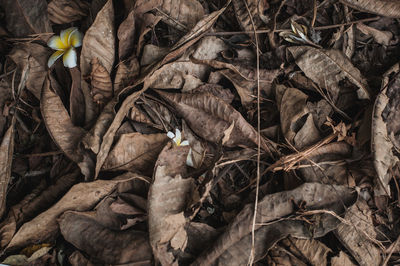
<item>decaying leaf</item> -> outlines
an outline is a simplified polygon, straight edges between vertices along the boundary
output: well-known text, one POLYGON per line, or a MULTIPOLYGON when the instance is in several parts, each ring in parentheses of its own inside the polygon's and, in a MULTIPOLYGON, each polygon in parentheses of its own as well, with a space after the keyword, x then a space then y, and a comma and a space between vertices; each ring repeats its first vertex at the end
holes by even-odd
POLYGON ((194 26, 204 15, 204 9, 198 0, 164 0, 162 4, 158 9, 162 16, 162 20, 172 26, 182 31, 186 31, 194 26))
POLYGON ((341 251, 340 251, 339 255, 332 258, 331 261, 331 265, 334 266, 355 266, 355 265, 350 258, 345 252, 341 251))
POLYGON ((93 101, 98 104, 103 105, 107 103, 113 96, 113 88, 109 72, 101 64, 97 58, 93 58, 91 62, 92 67, 91 74, 91 82, 92 88, 91 92, 93 96, 93 101))
POLYGON ((65 239, 79 249, 90 255, 91 261, 107 264, 134 264, 147 265, 151 264, 152 257, 151 248, 148 241, 148 235, 144 232, 131 229, 120 231, 114 231, 100 225, 89 214, 71 211, 66 211, 61 217, 59 221, 61 233, 65 239))
POLYGON ((126 59, 126 61, 119 62, 115 76, 114 83, 114 94, 117 95, 126 86, 134 83, 135 79, 139 74, 139 69, 140 69, 138 61, 136 58, 126 59))
POLYGON ((72 68, 70 70, 72 82, 70 96, 70 108, 71 120, 74 125, 79 126, 84 126, 85 124, 85 109, 86 111, 85 104, 85 99, 81 86, 81 74, 78 68, 72 68))
POLYGON ((380 265, 382 260, 380 247, 376 245, 379 243, 376 239, 377 234, 374 228, 372 217, 372 212, 369 208, 366 202, 361 199, 359 199, 348 211, 344 217, 348 224, 341 223, 335 232, 339 239, 360 265, 364 266, 369 265, 380 265))
MULTIPOLYGON (((242 29, 246 31, 252 31, 257 29, 262 23, 261 16, 263 16, 265 11, 268 7, 267 1, 251 0, 233 0, 233 5, 235 12, 236 17, 242 29), (254 22, 254 28, 253 26, 254 22), (252 22, 253 19, 253 23, 252 22)), ((254 33, 249 35, 254 36, 254 33)))
POLYGON ((287 48, 294 57, 298 66, 302 69, 305 74, 322 88, 326 88, 331 95, 334 102, 338 99, 340 92, 340 87, 339 82, 345 79, 347 79, 356 86, 358 87, 357 94, 360 99, 369 99, 370 95, 367 82, 358 69, 354 67, 347 57, 340 51, 336 50, 324 50, 315 48, 308 46, 296 46, 287 48), (324 68, 324 72, 320 70, 324 68))
POLYGON ((32 220, 24 224, 17 232, 7 247, 7 250, 18 248, 31 244, 55 240, 58 234, 59 230, 57 222, 57 218, 66 211, 69 210, 84 211, 92 209, 101 199, 115 190, 121 183, 127 182, 131 182, 137 177, 133 174, 128 174, 119 179, 107 180, 100 180, 92 182, 78 184, 72 187, 65 195, 65 196, 49 209, 43 212, 32 220))
POLYGON ((78 144, 82 138, 85 132, 81 127, 74 126, 60 98, 51 88, 49 79, 46 79, 43 89, 41 99, 41 112, 47 129, 54 141, 69 158, 73 161, 78 162, 82 161, 82 154, 78 150, 78 144))
MULTIPOLYGON (((367 35, 371 35, 377 43, 384 45, 386 45, 386 46, 390 44, 390 40, 392 39, 393 35, 390 31, 381 31, 374 28, 361 23, 358 23, 357 25, 357 29, 358 29, 362 32, 367 35)), ((400 4, 399 7, 400 9, 400 4)))
POLYGON ((14 130, 15 118, 9 128, 5 133, 2 139, 0 146, 0 218, 2 217, 5 211, 6 205, 7 188, 11 177, 11 166, 13 157, 14 147, 14 130))
POLYGON ((76 0, 52 0, 48 5, 47 10, 49 17, 50 21, 56 24, 61 24, 70 23, 74 21, 79 20, 82 18, 87 16, 89 12, 89 5, 87 2, 76 0))
POLYGON ((120 60, 123 60, 127 58, 132 55, 134 46, 135 34, 135 15, 134 11, 131 11, 128 15, 126 19, 122 22, 118 29, 117 35, 119 40, 118 53, 120 60))
POLYGON ((87 76, 91 73, 91 68, 90 64, 93 59, 97 58, 102 66, 110 73, 114 64, 115 50, 115 40, 114 17, 114 9, 112 0, 108 0, 107 2, 98 14, 95 20, 86 33, 83 40, 80 62, 81 70, 83 77, 87 76))
MULTIPOLYGON (((257 144, 258 136, 257 131, 243 118, 239 112, 222 100, 208 93, 190 94, 175 94, 159 91, 158 93, 172 105, 173 105, 179 115, 183 117, 194 132, 206 140, 219 143, 223 139, 224 131, 234 122, 235 124, 231 136, 224 145, 232 147, 240 145, 247 146, 250 140, 253 144, 257 144)), ((268 145, 264 142, 263 148, 268 150, 268 145)))
POLYGON ((19 37, 25 37, 30 34, 48 33, 52 32, 50 22, 48 18, 47 11, 47 4, 45 0, 2 0, 1 4, 5 13, 7 28, 14 36, 19 37))
MULTIPOLYGON (((338 221, 328 214, 323 214, 317 218, 320 222, 314 224, 308 228, 300 221, 280 220, 282 218, 294 213, 296 208, 293 203, 306 202, 307 209, 314 210, 323 209, 332 211, 340 214, 345 210, 346 206, 353 204, 357 196, 351 189, 343 186, 325 185, 317 183, 306 183, 294 190, 281 192, 265 196, 258 204, 257 215, 255 229, 255 261, 261 259, 276 242, 289 235, 296 237, 309 238, 321 236, 334 229, 338 226, 338 221)), ((254 205, 248 203, 236 217, 223 234, 218 239, 211 248, 207 250, 195 261, 194 265, 208 265, 215 264, 230 265, 234 263, 239 265, 247 263, 251 249, 251 235, 254 205)))
POLYGON ((155 160, 167 141, 169 140, 166 134, 152 134, 146 135, 136 132, 134 133, 123 134, 110 152, 106 160, 103 165, 103 170, 110 170, 114 171, 121 170, 129 170, 135 172, 147 172, 153 168, 155 160))
POLYGON ((348 5, 353 8, 363 11, 374 13, 383 16, 394 18, 400 18, 400 3, 399 1, 387 0, 339 0, 343 3, 348 5))
POLYGON ((382 89, 375 101, 372 120, 371 149, 374 159, 374 164, 378 177, 375 188, 375 196, 390 196, 390 191, 389 182, 392 177, 390 170, 400 159, 394 154, 393 149, 395 147, 399 148, 398 130, 399 126, 398 121, 399 113, 397 108, 400 96, 399 92, 400 85, 399 64, 395 64, 384 76, 382 89), (395 75, 394 80, 390 80, 391 75, 395 75))

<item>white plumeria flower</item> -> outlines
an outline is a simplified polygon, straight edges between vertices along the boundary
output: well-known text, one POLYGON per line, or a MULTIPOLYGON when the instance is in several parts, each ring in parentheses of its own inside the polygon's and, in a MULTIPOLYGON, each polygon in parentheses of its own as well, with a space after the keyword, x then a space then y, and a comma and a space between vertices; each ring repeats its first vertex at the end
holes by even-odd
POLYGON ((178 146, 185 146, 189 145, 189 144, 188 140, 182 141, 182 138, 181 133, 179 129, 176 129, 175 134, 173 132, 169 131, 167 134, 168 137, 174 141, 174 143, 178 146))
POLYGON ((51 48, 57 51, 51 55, 48 61, 48 67, 50 68, 55 62, 59 58, 63 55, 63 62, 65 67, 73 68, 77 66, 77 54, 74 48, 80 47, 82 44, 82 33, 80 33, 76 27, 72 27, 65 30, 61 31, 60 36, 55 36, 51 37, 47 44, 51 48))
MULTIPOLYGON (((181 133, 179 129, 176 129, 175 134, 173 132, 169 131, 167 134, 168 137, 173 140, 177 147, 178 146, 187 146, 189 145, 189 141, 187 140, 182 141, 182 137, 181 133)), ((192 157, 192 150, 190 147, 186 160, 186 165, 191 166, 189 167, 194 167, 194 165, 192 157)))

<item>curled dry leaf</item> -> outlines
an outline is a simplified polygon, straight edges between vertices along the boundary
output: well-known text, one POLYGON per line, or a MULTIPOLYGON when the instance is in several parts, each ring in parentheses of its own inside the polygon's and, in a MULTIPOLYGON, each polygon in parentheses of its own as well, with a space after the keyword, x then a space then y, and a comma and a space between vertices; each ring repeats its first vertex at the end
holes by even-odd
POLYGON ((131 56, 133 51, 135 38, 135 12, 131 11, 128 15, 126 19, 122 22, 118 29, 117 35, 118 37, 119 43, 118 50, 119 60, 123 60, 131 56))
POLYGON ((200 2, 196 0, 164 0, 162 4, 159 9, 162 16, 162 20, 173 27, 185 32, 193 27, 205 14, 204 9, 200 2))
POLYGON ((389 183, 392 177, 390 170, 400 159, 394 154, 393 147, 400 148, 400 141, 397 133, 400 127, 398 121, 400 114, 397 108, 400 100, 399 87, 400 89, 400 64, 396 64, 386 73, 385 73, 382 85, 382 89, 375 101, 372 120, 371 150, 374 158, 374 164, 378 177, 374 191, 376 196, 390 195, 390 190, 389 183), (392 80, 390 78, 393 74, 394 76, 392 80))
POLYGON ((135 58, 128 59, 119 63, 117 69, 115 76, 114 83, 114 95, 118 95, 121 90, 128 85, 134 83, 135 79, 139 74, 140 67, 137 58, 133 57, 135 58))
MULTIPOLYGON (((263 24, 261 18, 264 14, 264 12, 268 7, 267 1, 253 0, 233 0, 233 5, 236 17, 241 27, 245 31, 251 31, 255 30, 263 24), (255 28, 254 28, 251 19, 252 17, 255 28)), ((252 33, 249 35, 254 36, 252 33)))
POLYGON ((83 156, 78 149, 78 144, 86 132, 80 127, 74 126, 60 98, 51 88, 49 79, 46 79, 43 89, 40 104, 42 116, 47 129, 54 141, 66 155, 68 157, 75 162, 81 162, 83 156))
MULTIPOLYGON (((329 215, 324 214, 315 218, 319 222, 310 227, 301 221, 278 220, 296 212, 296 207, 293 203, 305 202, 308 209, 312 210, 325 209, 340 214, 356 200, 357 194, 352 190, 344 186, 326 185, 318 183, 306 183, 293 190, 281 192, 265 196, 258 204, 255 231, 255 261, 261 259, 276 242, 289 235, 304 238, 320 237, 337 227, 338 223, 336 219, 329 215)), ((251 243, 251 235, 254 210, 254 204, 247 204, 209 250, 206 250, 196 261, 193 265, 210 265, 215 264, 228 265, 235 264, 239 265, 247 263, 252 248, 251 243)))
POLYGON ((17 65, 20 72, 26 67, 28 72, 26 83, 27 89, 38 99, 40 99, 41 91, 47 74, 46 67, 48 58, 50 54, 48 49, 41 45, 34 43, 25 43, 23 44, 15 45, 9 56, 17 65))
POLYGON ((234 96, 232 92, 228 89, 226 89, 221 86, 217 84, 211 84, 207 83, 198 87, 195 89, 188 91, 191 93, 209 93, 219 98, 228 104, 231 104, 234 98, 234 96))
POLYGON ((97 104, 102 105, 106 104, 113 96, 113 88, 110 75, 106 68, 99 62, 98 58, 93 58, 91 62, 92 67, 91 74, 91 84, 92 88, 91 92, 93 96, 93 99, 97 104))
POLYGON ((69 102, 70 104, 70 108, 71 120, 74 125, 79 126, 84 126, 85 124, 85 109, 86 111, 85 104, 85 98, 83 92, 81 88, 81 73, 77 67, 70 69, 71 76, 72 82, 69 102))
POLYGON ((92 182, 78 184, 74 186, 54 205, 49 209, 43 212, 32 220, 24 224, 17 232, 7 247, 7 250, 11 250, 35 243, 40 242, 53 241, 57 237, 59 230, 57 222, 57 218, 63 213, 68 210, 85 211, 92 209, 101 199, 115 190, 122 183, 131 182, 137 177, 132 174, 130 175, 125 175, 122 179, 106 180, 99 180, 92 182))
MULTIPOLYGON (((229 139, 226 141, 225 146, 232 147, 240 145, 247 146, 249 145, 249 141, 256 145, 257 145, 258 135, 257 131, 245 120, 239 112, 222 100, 208 93, 190 94, 176 94, 159 91, 157 92, 175 108, 179 115, 183 117, 193 131, 206 140, 219 143, 223 138, 225 130, 227 130, 232 123, 235 124, 229 139)), ((262 139, 261 143, 263 148, 268 151, 269 149, 267 143, 262 139)))
POLYGON ((372 218, 372 212, 366 202, 360 199, 354 205, 350 207, 344 218, 349 223, 344 223, 340 224, 335 233, 341 242, 353 256, 360 265, 365 266, 381 265, 382 260, 380 248, 376 245, 379 243, 381 248, 382 246, 376 239, 377 235, 372 218))
POLYGON ((346 4, 355 9, 357 9, 361 11, 368 12, 376 14, 383 16, 394 18, 400 18, 400 3, 399 1, 387 0, 339 0, 343 3, 346 4))
POLYGON ((362 23, 358 23, 357 25, 357 29, 359 29, 364 34, 372 36, 377 43, 388 46, 390 43, 391 38, 392 40, 393 34, 389 31, 381 31, 376 29, 372 27, 370 27, 362 23))
POLYGON ((5 212, 6 204, 7 189, 11 176, 11 166, 13 157, 14 147, 14 129, 15 119, 13 119, 11 124, 9 128, 5 133, 2 139, 0 146, 0 220, 5 212))
POLYGON ((49 18, 53 23, 57 24, 61 24, 70 23, 79 20, 84 17, 88 16, 89 12, 89 5, 86 1, 72 0, 52 0, 48 5, 47 10, 49 18))
POLYGON ((66 211, 61 217, 59 221, 61 233, 65 239, 79 249, 90 255, 90 259, 102 264, 124 264, 128 263, 133 264, 147 265, 151 264, 152 257, 151 248, 149 244, 147 233, 131 229, 122 231, 114 231, 100 225, 88 214, 71 211, 66 211))
POLYGON ((87 31, 84 37, 82 45, 81 58, 80 57, 81 70, 83 77, 88 76, 90 73, 91 68, 90 64, 93 59, 97 58, 103 67, 110 73, 114 64, 115 50, 115 46, 114 13, 114 9, 112 0, 108 0, 107 2, 97 15, 95 20, 91 26, 87 31))
POLYGON ((133 106, 130 111, 130 113, 129 118, 134 121, 141 123, 143 123, 151 125, 153 124, 152 120, 148 117, 148 115, 137 107, 135 106, 133 106))
POLYGON ((287 48, 292 54, 295 59, 297 64, 305 74, 322 88, 326 88, 331 95, 334 102, 335 103, 339 96, 340 92, 340 87, 339 82, 345 79, 347 79, 356 86, 358 87, 357 94, 360 99, 369 99, 370 97, 367 81, 356 67, 354 67, 348 58, 339 50, 327 50, 319 49, 308 46, 295 46, 287 48), (324 68, 324 72, 320 70, 324 68))
POLYGON ((355 265, 350 258, 344 251, 340 251, 338 256, 332 257, 331 261, 331 265, 334 266, 355 266, 355 265))
POLYGON ((48 33, 52 32, 51 25, 47 15, 47 5, 46 0, 2 0, 1 5, 5 13, 5 17, 8 30, 16 37, 25 37, 31 34, 48 33))
POLYGON ((123 134, 108 155, 106 160, 103 165, 103 170, 110 170, 114 171, 121 170, 126 170, 136 172, 141 172, 148 173, 153 167, 158 155, 168 140, 167 134, 153 134, 145 135, 137 132, 133 133, 123 134))
POLYGON ((79 171, 76 170, 68 174, 59 177, 55 183, 49 187, 41 184, 37 187, 21 201, 17 204, 11 207, 7 217, 0 225, 0 240, 1 238, 0 246, 3 248, 10 242, 16 231, 23 223, 29 220, 39 213, 44 209, 46 209, 52 205, 60 197, 74 185, 78 181, 79 171))

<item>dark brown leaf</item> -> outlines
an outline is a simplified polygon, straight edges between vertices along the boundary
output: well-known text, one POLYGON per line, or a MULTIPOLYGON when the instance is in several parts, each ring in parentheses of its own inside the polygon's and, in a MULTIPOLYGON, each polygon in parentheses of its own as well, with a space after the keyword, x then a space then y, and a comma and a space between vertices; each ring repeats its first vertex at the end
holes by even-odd
POLYGON ((121 90, 127 86, 134 83, 136 78, 139 74, 140 67, 137 58, 133 57, 135 58, 128 59, 119 63, 118 66, 114 81, 114 91, 115 95, 118 95, 121 90))
POLYGON ((361 11, 373 13, 383 16, 394 18, 400 18, 400 2, 395 0, 339 0, 343 3, 348 5, 353 8, 357 9, 361 11))
MULTIPOLYGON (((252 0, 233 0, 233 5, 235 12, 236 17, 241 27, 245 31, 253 31, 262 25, 261 15, 262 17, 264 12, 268 7, 268 4, 266 4, 266 1, 252 0), (254 28, 251 20, 253 20, 254 28)), ((249 35, 254 36, 254 33, 249 35)))
POLYGON ((47 5, 46 0, 2 0, 1 4, 5 13, 6 18, 7 28, 15 37, 25 37, 30 34, 48 33, 53 32, 47 14, 47 5))
POLYGON ((92 92, 94 102, 100 105, 104 105, 109 102, 113 95, 113 88, 110 75, 108 71, 102 66, 97 57, 92 59, 91 63, 92 67, 91 74, 91 83, 92 89, 91 94, 92 92))
POLYGON ((0 147, 0 220, 5 212, 6 204, 7 189, 11 176, 11 166, 13 157, 14 147, 14 128, 15 120, 14 118, 9 128, 4 135, 1 142, 0 147))
POLYGON ((90 64, 96 57, 109 74, 111 72, 115 57, 115 40, 114 17, 114 9, 112 0, 108 0, 107 2, 98 14, 95 20, 84 36, 82 47, 80 62, 81 70, 83 77, 87 76, 91 73, 91 68, 90 64))
POLYGON ((145 265, 150 265, 152 260, 151 246, 149 245, 147 233, 131 229, 123 231, 114 231, 106 228, 100 225, 93 219, 88 214, 70 211, 68 211, 61 216, 59 223, 62 234, 65 239, 79 249, 90 255, 91 259, 103 264, 122 264, 127 263, 145 265))
POLYGON ((71 160, 77 162, 81 162, 83 155, 78 150, 78 145, 85 133, 85 132, 82 128, 74 126, 60 98, 50 87, 50 83, 48 79, 46 79, 42 92, 41 103, 41 111, 44 121, 49 133, 54 141, 71 160))
POLYGON ((70 96, 70 108, 71 120, 74 125, 79 126, 84 126, 85 124, 85 100, 82 89, 81 88, 81 74, 78 68, 74 68, 70 69, 70 70, 72 81, 70 96))
POLYGON ((52 0, 48 5, 47 9, 49 18, 53 23, 57 24, 61 24, 70 23, 79 20, 84 17, 88 16, 89 12, 89 5, 86 1, 72 0, 52 0))

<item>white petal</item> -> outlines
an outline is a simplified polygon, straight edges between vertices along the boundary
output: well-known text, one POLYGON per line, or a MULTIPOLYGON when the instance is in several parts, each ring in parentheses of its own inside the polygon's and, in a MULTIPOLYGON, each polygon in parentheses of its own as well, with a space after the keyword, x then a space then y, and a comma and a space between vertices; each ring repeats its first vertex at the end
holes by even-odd
POLYGON ((179 142, 180 143, 182 138, 181 133, 182 132, 178 129, 176 129, 176 134, 175 132, 176 138, 177 141, 174 142, 178 143, 179 142))
POLYGON ((70 36, 69 34, 69 38, 68 42, 71 46, 76 47, 80 47, 82 45, 82 41, 83 37, 82 33, 80 32, 76 29, 75 31, 71 32, 70 36))
POLYGON ((72 68, 77 66, 77 56, 76 52, 74 48, 71 48, 64 54, 63 59, 64 66, 67 67, 72 68))
POLYGON ((54 50, 65 50, 67 47, 62 41, 60 37, 61 36, 52 36, 49 40, 47 44, 48 46, 54 50))
POLYGON ((64 53, 64 51, 57 51, 53 53, 50 57, 48 61, 48 68, 49 68, 54 64, 57 59, 61 57, 64 53))
POLYGON ((171 139, 173 139, 175 136, 176 135, 172 132, 170 130, 167 134, 167 136, 171 139))
POLYGON ((73 27, 66 29, 60 32, 60 37, 62 42, 68 47, 72 46, 71 45, 69 42, 70 38, 70 35, 74 32, 78 30, 76 27, 73 27))
POLYGON ((188 146, 189 145, 189 141, 187 140, 183 141, 182 141, 180 145, 181 146, 188 146))
POLYGON ((194 165, 192 157, 192 149, 190 149, 186 159, 186 165, 192 167, 194 167, 194 165))

